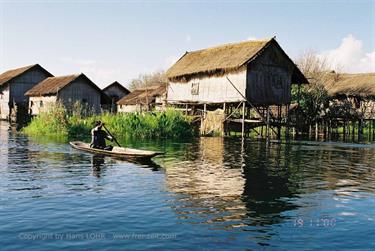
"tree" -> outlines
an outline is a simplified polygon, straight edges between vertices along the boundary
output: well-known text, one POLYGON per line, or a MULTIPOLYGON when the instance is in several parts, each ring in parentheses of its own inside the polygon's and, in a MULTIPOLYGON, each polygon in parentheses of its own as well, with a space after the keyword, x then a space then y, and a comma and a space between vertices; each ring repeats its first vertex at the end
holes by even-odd
POLYGON ((304 85, 300 87, 300 91, 298 93, 298 86, 292 86, 292 102, 297 102, 298 100, 300 104, 299 111, 304 118, 303 121, 309 124, 313 124, 323 116, 325 109, 328 105, 328 93, 325 84, 328 76, 332 71, 327 63, 326 59, 320 57, 312 51, 308 51, 301 57, 297 60, 297 64, 299 68, 307 78, 309 81, 309 85, 304 85))
POLYGON ((151 73, 141 74, 136 78, 132 80, 129 86, 130 90, 132 90, 143 87, 157 85, 164 83, 167 83, 167 78, 164 71, 158 71, 151 73))

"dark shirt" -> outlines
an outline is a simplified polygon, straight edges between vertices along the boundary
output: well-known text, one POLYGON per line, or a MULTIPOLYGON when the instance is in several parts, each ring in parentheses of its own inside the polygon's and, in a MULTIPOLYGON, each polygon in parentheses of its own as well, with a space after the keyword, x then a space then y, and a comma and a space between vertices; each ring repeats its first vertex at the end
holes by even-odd
POLYGON ((106 144, 105 139, 111 139, 108 134, 104 131, 98 128, 94 128, 91 133, 92 135, 91 147, 95 148, 102 149, 106 148, 106 144))

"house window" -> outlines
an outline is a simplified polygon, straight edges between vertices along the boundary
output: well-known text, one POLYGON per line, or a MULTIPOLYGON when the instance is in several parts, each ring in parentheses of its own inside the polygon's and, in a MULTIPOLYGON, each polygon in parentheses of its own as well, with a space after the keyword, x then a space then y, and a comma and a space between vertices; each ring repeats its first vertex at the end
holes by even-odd
POLYGON ((39 106, 42 107, 43 107, 43 101, 40 101, 40 102, 39 106))
POLYGON ((199 83, 192 83, 191 90, 191 94, 194 95, 198 95, 199 93, 199 83))
POLYGON ((30 106, 31 108, 34 104, 34 102, 32 101, 30 101, 30 106))

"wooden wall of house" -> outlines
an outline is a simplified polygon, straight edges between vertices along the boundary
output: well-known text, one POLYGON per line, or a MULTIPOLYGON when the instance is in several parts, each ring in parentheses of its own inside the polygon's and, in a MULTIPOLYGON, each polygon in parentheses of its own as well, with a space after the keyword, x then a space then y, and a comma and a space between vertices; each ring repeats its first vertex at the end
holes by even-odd
POLYGON ((142 106, 138 104, 136 105, 117 105, 117 111, 120 112, 130 112, 128 113, 135 112, 139 112, 143 110, 146 110, 146 108, 142 109, 142 106))
POLYGON ((9 82, 10 90, 10 101, 19 104, 19 103, 27 105, 29 100, 27 96, 24 95, 27 91, 40 82, 50 76, 44 71, 38 68, 33 68, 17 77, 9 82))
POLYGON ((237 73, 233 73, 218 77, 217 76, 200 78, 195 78, 185 83, 174 82, 170 82, 168 86, 167 93, 167 99, 169 103, 180 102, 191 102, 214 103, 233 102, 237 102, 243 100, 242 96, 236 90, 229 82, 226 77, 228 77, 242 94, 245 95, 246 79, 246 70, 237 73))
POLYGON ((290 103, 291 99, 291 82, 294 66, 278 48, 274 45, 270 45, 258 58, 247 66, 247 79, 246 96, 248 100, 254 104, 263 105, 278 105, 290 103))
POLYGON ((29 70, 17 77, 8 82, 5 87, 2 91, 4 95, 0 95, 0 119, 8 119, 10 115, 13 104, 14 103, 25 108, 26 111, 29 102, 29 98, 25 94, 27 91, 40 82, 50 76, 47 72, 44 71, 37 67, 29 70))
POLYGON ((29 99, 29 113, 32 115, 36 115, 43 111, 47 111, 48 110, 52 107, 56 105, 56 100, 57 100, 55 95, 51 96, 47 96, 31 97, 29 99))
POLYGON ((6 85, 5 87, 1 89, 0 94, 0 119, 6 120, 9 119, 10 110, 9 109, 9 104, 10 96, 9 85, 6 85))
POLYGON ((117 87, 119 86, 113 85, 115 86, 111 86, 104 91, 105 94, 110 97, 116 97, 118 98, 114 101, 117 101, 129 93, 125 91, 121 88, 117 87))
POLYGON ((69 109, 78 101, 86 104, 93 112, 98 113, 100 112, 101 92, 92 86, 86 79, 82 78, 78 78, 73 82, 66 87, 61 90, 58 94, 58 101, 60 102, 69 109))

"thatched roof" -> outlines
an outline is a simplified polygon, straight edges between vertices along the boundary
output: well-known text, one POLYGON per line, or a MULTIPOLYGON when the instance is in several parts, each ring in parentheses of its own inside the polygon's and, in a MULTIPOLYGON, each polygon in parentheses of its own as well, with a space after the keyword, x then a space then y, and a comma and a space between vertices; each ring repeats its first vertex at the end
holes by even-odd
POLYGON ((330 96, 340 96, 342 95, 360 97, 375 97, 375 73, 348 74, 331 73, 327 75, 325 82, 325 86, 330 96))
POLYGON ((130 91, 118 82, 116 81, 114 82, 103 89, 101 90, 104 92, 110 88, 115 86, 119 88, 125 92, 126 93, 130 93, 130 91))
POLYGON ((54 76, 38 64, 32 64, 34 65, 30 65, 15 69, 9 70, 1 74, 0 75, 0 86, 4 85, 13 79, 30 70, 35 68, 39 68, 43 71, 47 73, 47 75, 52 76, 54 76))
POLYGON ((300 79, 301 83, 308 83, 307 79, 306 79, 297 67, 281 48, 274 38, 264 40, 258 40, 227 44, 215 47, 191 52, 186 52, 166 73, 169 80, 178 80, 195 75, 207 74, 205 75, 218 74, 220 75, 224 73, 238 71, 245 69, 244 66, 256 59, 258 55, 262 53, 271 44, 275 44, 292 64, 295 66, 295 75, 300 79))
POLYGON ((126 96, 125 96, 116 103, 119 105, 128 105, 145 104, 149 104, 154 102, 156 97, 164 95, 166 92, 166 87, 165 83, 160 85, 150 86, 146 88, 146 87, 136 89, 126 96))
POLYGON ((96 89, 102 94, 102 92, 99 87, 98 87, 87 77, 82 73, 81 74, 77 74, 64 76, 54 77, 50 77, 44 80, 35 86, 25 93, 25 95, 30 96, 41 96, 54 95, 56 94, 64 88, 79 78, 83 78, 83 79, 87 80, 88 83, 96 89))

